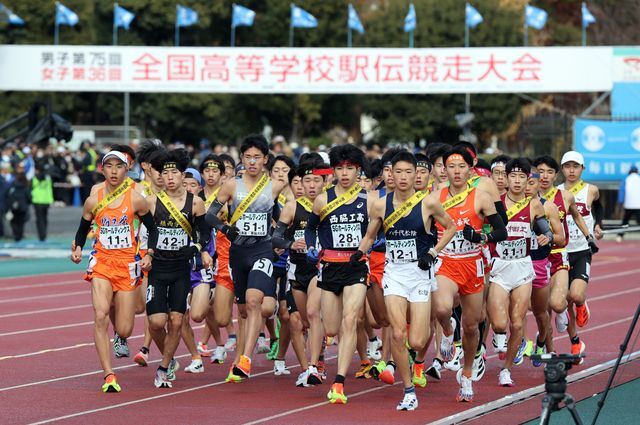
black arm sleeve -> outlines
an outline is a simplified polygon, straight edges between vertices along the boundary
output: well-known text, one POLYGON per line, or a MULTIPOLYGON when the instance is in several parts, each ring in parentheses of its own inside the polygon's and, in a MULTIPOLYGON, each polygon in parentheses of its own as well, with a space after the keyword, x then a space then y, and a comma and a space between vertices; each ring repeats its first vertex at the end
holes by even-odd
POLYGON ((273 220, 277 223, 278 222, 283 208, 281 208, 278 202, 275 202, 273 207, 272 210, 272 216, 273 220))
POLYGON ((543 235, 547 237, 551 241, 553 241, 553 233, 550 227, 548 220, 544 217, 537 217, 534 222, 533 231, 538 235, 543 235))
POLYGON ((224 206, 216 199, 210 206, 205 217, 206 221, 210 226, 214 227, 218 230, 221 230, 224 225, 224 223, 217 215, 224 206))
POLYGON ((280 221, 278 221, 275 228, 272 238, 272 244, 273 248, 289 249, 292 245, 293 241, 286 239, 284 234, 288 227, 288 225, 280 221))
POLYGON ((91 227, 91 221, 86 220, 82 217, 75 237, 75 241, 76 247, 80 247, 83 248, 89 231, 91 227))
POLYGON ((500 217, 505 225, 505 227, 508 223, 508 217, 506 213, 505 204, 501 201, 499 201, 494 203, 497 213, 500 217))
POLYGON ((205 218, 205 215, 195 216, 195 223, 198 233, 198 238, 197 243, 199 243, 203 249, 207 246, 211 238, 211 232, 212 226, 210 226, 205 218))
POLYGON ((595 224, 602 226, 602 222, 604 214, 604 210, 602 205, 599 199, 593 201, 592 206, 593 213, 595 221, 595 224))
POLYGON ((148 213, 140 217, 142 223, 148 231, 148 248, 155 250, 156 249, 159 235, 153 216, 150 211, 148 213))
POLYGON ((305 240, 307 247, 315 247, 317 240, 317 231, 320 221, 319 216, 312 212, 309 216, 305 230, 305 240))
POLYGON ((507 239, 508 235, 505 225, 501 218, 498 214, 494 214, 487 217, 488 220, 493 229, 491 232, 487 234, 487 238, 488 242, 498 242, 503 241, 507 239))

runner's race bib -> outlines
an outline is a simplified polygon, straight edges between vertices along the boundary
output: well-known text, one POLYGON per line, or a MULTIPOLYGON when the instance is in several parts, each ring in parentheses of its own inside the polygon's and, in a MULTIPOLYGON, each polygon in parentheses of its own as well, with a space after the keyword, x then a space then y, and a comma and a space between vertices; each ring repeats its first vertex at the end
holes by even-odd
POLYGON ((135 280, 140 278, 142 273, 141 272, 141 268, 140 263, 141 262, 137 261, 128 264, 129 270, 130 278, 135 280))
POLYGON ((170 251, 177 251, 181 248, 189 244, 189 237, 186 233, 182 228, 172 228, 158 227, 159 238, 158 238, 157 249, 161 250, 170 251))
POLYGON ((356 248, 359 246, 361 239, 361 230, 360 223, 355 223, 353 224, 332 224, 331 228, 333 243, 334 248, 356 248))
MULTIPOLYGON (((304 236, 305 230, 299 229, 300 230, 295 230, 294 235, 294 240, 304 239, 304 236)), ((307 249, 305 247, 304 249, 298 250, 296 250, 296 252, 303 253, 307 253, 307 249)))
POLYGON ((106 249, 112 250, 113 249, 123 249, 132 247, 131 229, 129 225, 111 226, 100 226, 99 239, 102 246, 106 249))
POLYGON ((455 234, 453 238, 445 248, 445 254, 461 255, 470 254, 478 251, 477 245, 471 242, 464 239, 462 230, 458 230, 455 234))
POLYGON ((496 244, 496 251, 501 259, 510 260, 520 259, 524 258, 527 254, 527 239, 523 238, 520 239, 503 241, 496 244))
POLYGON ((532 234, 531 241, 531 250, 535 250, 539 249, 539 245, 538 243, 537 236, 534 234, 532 234))
POLYGON ((408 263, 417 261, 417 247, 415 239, 393 240, 386 239, 386 255, 389 260, 394 263, 408 263))
POLYGON ((267 235, 268 227, 268 213, 249 213, 247 212, 242 215, 240 219, 235 223, 239 231, 239 235, 244 236, 253 236, 262 237, 267 235))
POLYGON ((200 270, 202 282, 205 283, 209 283, 213 282, 214 272, 213 268, 209 267, 211 268, 204 268, 200 270))

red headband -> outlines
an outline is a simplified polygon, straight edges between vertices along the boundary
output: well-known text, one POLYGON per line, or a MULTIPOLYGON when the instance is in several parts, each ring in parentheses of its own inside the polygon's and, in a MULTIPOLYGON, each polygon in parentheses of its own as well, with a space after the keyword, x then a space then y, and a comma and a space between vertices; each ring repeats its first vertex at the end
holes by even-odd
POLYGON ((333 174, 333 170, 330 168, 323 168, 321 169, 314 169, 312 173, 313 175, 324 176, 331 175, 333 174))
POLYGON ((473 150, 467 147, 465 148, 472 157, 474 160, 476 157, 476 155, 473 151, 473 150))

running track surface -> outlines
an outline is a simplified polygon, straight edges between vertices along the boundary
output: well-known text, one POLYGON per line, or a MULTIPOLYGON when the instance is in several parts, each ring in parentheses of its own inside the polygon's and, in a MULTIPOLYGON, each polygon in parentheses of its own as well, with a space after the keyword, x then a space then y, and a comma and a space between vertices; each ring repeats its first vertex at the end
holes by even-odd
MULTIPOLYGON (((69 423, 148 423, 192 424, 291 423, 302 424, 361 423, 388 423, 419 424, 429 423, 501 399, 520 391, 543 384, 543 368, 535 368, 527 361, 511 371, 516 387, 503 389, 496 384, 500 363, 490 347, 486 374, 482 381, 474 384, 475 398, 473 403, 461 404, 454 401, 458 389, 453 372, 445 372, 441 381, 430 380, 425 389, 417 389, 420 406, 415 412, 396 412, 395 407, 403 395, 401 385, 389 386, 373 380, 357 380, 353 377, 358 363, 355 355, 345 387, 349 400, 346 406, 328 405, 326 399, 329 383, 311 388, 296 388, 294 382, 300 371, 291 348, 286 356, 292 375, 275 377, 271 372, 272 364, 262 355, 254 357, 254 376, 240 384, 224 384, 229 365, 211 365, 205 360, 205 373, 193 375, 180 371, 172 389, 156 389, 153 385, 154 372, 159 360, 157 349, 151 352, 151 364, 147 369, 133 365, 131 359, 113 360, 123 391, 118 394, 101 394, 102 375, 92 341, 92 312, 89 288, 78 272, 0 279, 0 394, 1 424, 64 422, 69 423)), ((622 244, 603 242, 592 267, 592 281, 588 289, 591 320, 579 333, 587 345, 587 357, 583 365, 573 368, 569 375, 616 358, 640 297, 635 253, 640 251, 640 242, 629 241, 622 244)), ((540 396, 497 410, 475 419, 473 423, 517 423, 540 416, 540 396)), ((569 385, 568 391, 579 400, 602 390, 609 374, 605 372, 569 385)), ((640 360, 624 366, 616 384, 640 377, 640 360)), ((137 317, 134 336, 128 341, 133 355, 142 342, 142 317, 137 317)), ((337 347, 331 346, 328 351, 329 380, 334 376, 337 347)), ((569 352, 570 346, 567 335, 555 335, 558 352, 569 352)), ((190 361, 186 350, 182 344, 177 353, 183 368, 190 361)), ((528 336, 533 339, 535 322, 529 314, 528 336)))

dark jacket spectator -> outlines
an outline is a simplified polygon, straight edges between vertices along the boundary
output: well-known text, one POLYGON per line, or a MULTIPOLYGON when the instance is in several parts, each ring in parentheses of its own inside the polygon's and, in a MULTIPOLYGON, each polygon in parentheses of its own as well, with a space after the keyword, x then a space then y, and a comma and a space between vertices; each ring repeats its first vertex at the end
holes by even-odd
POLYGON ((24 228, 29 218, 29 210, 31 203, 31 192, 26 177, 24 173, 17 173, 15 179, 7 194, 7 204, 12 214, 11 225, 15 241, 19 241, 23 239, 24 235, 24 228))

